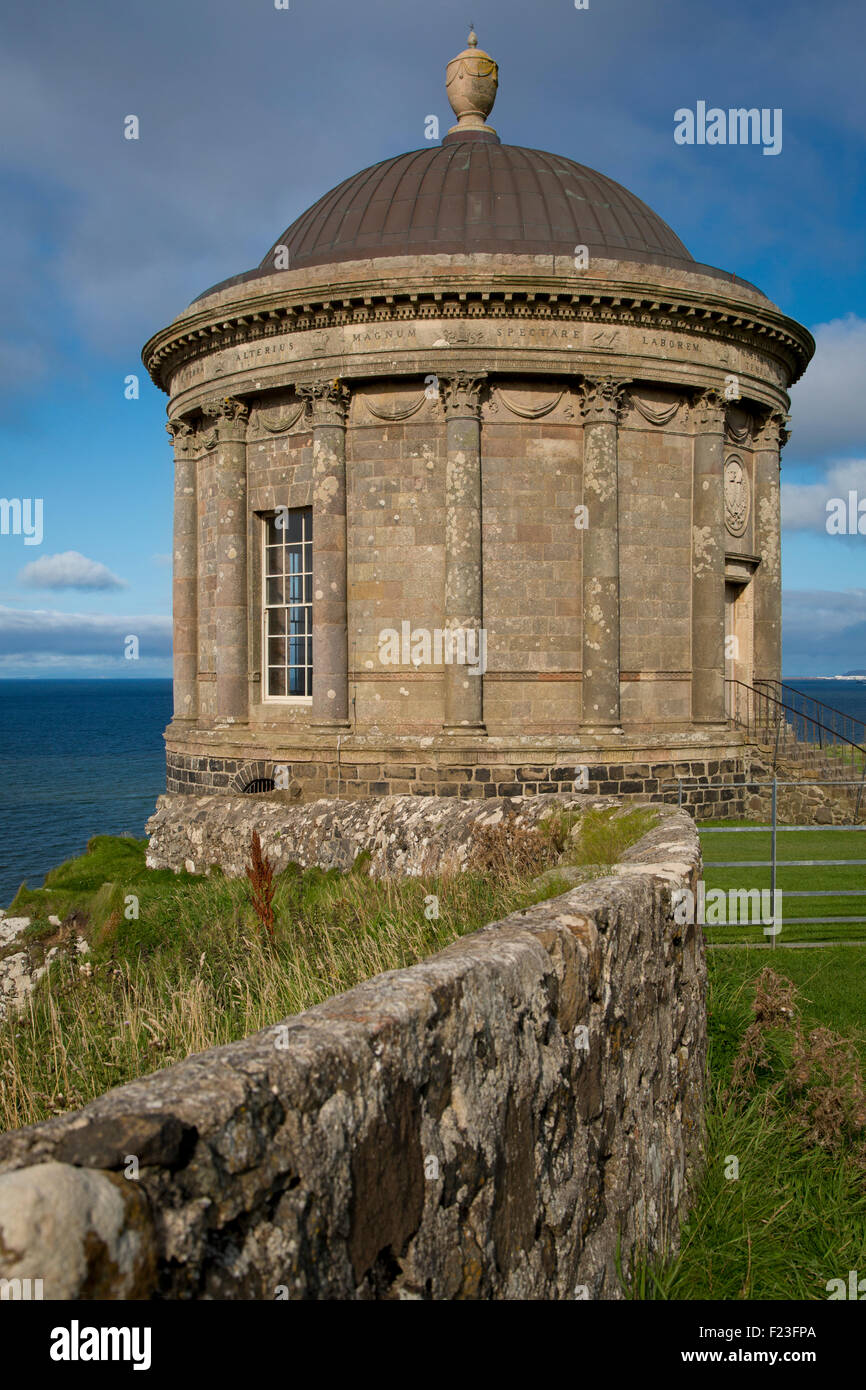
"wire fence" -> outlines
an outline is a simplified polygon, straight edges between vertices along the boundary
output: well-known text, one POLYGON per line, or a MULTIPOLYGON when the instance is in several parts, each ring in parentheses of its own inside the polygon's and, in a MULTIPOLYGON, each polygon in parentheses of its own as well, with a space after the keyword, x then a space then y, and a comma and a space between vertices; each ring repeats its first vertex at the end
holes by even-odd
MULTIPOLYGON (((827 786, 825 781, 789 781, 775 778, 767 781, 742 781, 735 784, 740 788, 770 789, 770 824, 726 826, 701 825, 700 835, 737 835, 761 833, 770 834, 770 858, 764 859, 706 860, 706 867, 714 869, 769 869, 770 891, 774 908, 780 893, 786 899, 866 899, 866 872, 863 887, 795 888, 778 889, 780 872, 792 868, 816 869, 823 876, 825 870, 853 868, 866 869, 866 858, 815 858, 791 859, 779 855, 779 836, 787 834, 857 832, 863 833, 866 828, 860 823, 825 825, 780 823, 778 811, 780 789, 792 787, 827 786)), ((866 923, 866 915, 833 914, 820 916, 784 917, 784 927, 866 923)), ((685 798, 691 785, 700 785, 699 779, 674 779, 677 789, 678 805, 687 809, 685 798)), ((773 929, 764 928, 775 949, 782 924, 774 920, 773 929)), ((831 783, 834 789, 845 786, 860 790, 862 779, 831 783)), ((856 795, 856 807, 859 814, 860 799, 856 795)))

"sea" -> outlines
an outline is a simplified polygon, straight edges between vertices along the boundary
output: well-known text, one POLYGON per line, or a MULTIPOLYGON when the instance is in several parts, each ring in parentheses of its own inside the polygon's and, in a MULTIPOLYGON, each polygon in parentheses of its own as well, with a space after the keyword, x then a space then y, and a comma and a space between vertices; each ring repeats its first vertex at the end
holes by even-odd
MULTIPOLYGON (((40 887, 48 870, 85 850, 88 839, 97 834, 131 834, 140 838, 158 796, 166 789, 163 733, 172 713, 171 680, 0 680, 0 908, 7 906, 24 880, 31 887, 40 887)), ((866 720, 866 679, 786 679, 798 692, 857 719, 866 720)))
POLYGON ((47 871, 69 858, 81 854, 92 835, 103 834, 143 836, 145 823, 155 808, 156 797, 165 791, 165 754, 163 733, 172 715, 172 683, 169 679, 125 679, 111 680, 0 680, 0 908, 7 908, 23 880, 31 887, 41 886, 47 871))

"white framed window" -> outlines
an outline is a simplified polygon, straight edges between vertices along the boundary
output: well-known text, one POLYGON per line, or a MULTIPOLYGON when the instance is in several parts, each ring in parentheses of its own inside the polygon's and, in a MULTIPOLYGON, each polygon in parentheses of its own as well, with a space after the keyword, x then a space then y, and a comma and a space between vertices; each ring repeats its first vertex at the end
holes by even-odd
POLYGON ((264 518, 263 611, 263 647, 264 699, 310 705, 312 698, 312 507, 281 510, 277 515, 264 518))

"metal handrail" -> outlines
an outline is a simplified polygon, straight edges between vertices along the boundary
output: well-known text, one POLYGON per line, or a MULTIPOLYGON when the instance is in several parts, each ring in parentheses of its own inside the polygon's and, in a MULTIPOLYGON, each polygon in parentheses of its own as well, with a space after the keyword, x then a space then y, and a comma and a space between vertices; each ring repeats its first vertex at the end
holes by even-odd
MULTIPOLYGON (((815 745, 824 752, 824 771, 830 773, 832 756, 827 751, 831 746, 839 748, 838 765, 831 770, 838 775, 825 777, 828 783, 840 784, 847 768, 860 774, 854 816, 858 818, 866 784, 866 747, 785 701, 736 679, 729 677, 726 681, 728 717, 754 738, 768 745, 773 744, 772 765, 775 771, 781 750, 783 754, 793 747, 802 752, 815 745), (799 737, 798 724, 802 729, 804 737, 799 737)), ((772 684, 768 681, 759 684, 772 684)))
POLYGON ((861 758, 866 758, 866 746, 860 744, 776 697, 736 679, 728 678, 725 683, 735 696, 733 709, 728 703, 728 717, 752 734, 762 729, 773 738, 777 742, 782 728, 786 727, 793 737, 793 742, 802 746, 815 742, 824 747, 820 740, 800 739, 785 717, 786 713, 795 716, 806 726, 814 726, 816 730, 831 734, 835 740, 856 752, 861 758), (741 714, 741 699, 746 703, 746 715, 744 719, 741 714), (756 705, 762 710, 763 718, 758 719, 756 705), (772 721, 768 716, 772 713, 772 721))
MULTIPOLYGON (((815 718, 821 727, 860 746, 866 746, 866 722, 843 712, 802 692, 789 684, 776 679, 762 679, 755 679, 755 687, 764 686, 771 687, 778 691, 790 692, 791 696, 821 712, 815 718), (835 721, 840 721, 843 731, 847 725, 851 733, 839 733, 839 726, 835 721)), ((792 699, 785 700, 783 696, 779 696, 784 704, 800 717, 807 718, 805 709, 801 709, 792 699)))

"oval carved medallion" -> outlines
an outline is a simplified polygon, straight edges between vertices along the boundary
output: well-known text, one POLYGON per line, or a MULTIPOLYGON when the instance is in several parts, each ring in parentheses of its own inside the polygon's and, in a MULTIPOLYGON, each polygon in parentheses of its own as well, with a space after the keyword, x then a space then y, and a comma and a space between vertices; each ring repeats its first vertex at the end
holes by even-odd
POLYGON ((748 477, 741 460, 736 456, 731 456, 726 461, 724 471, 724 496, 726 528, 731 535, 738 537, 743 536, 748 523, 750 512, 750 490, 748 477))

